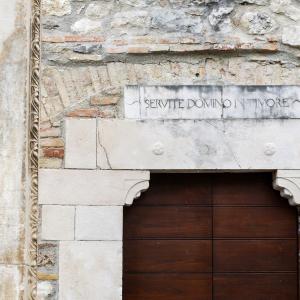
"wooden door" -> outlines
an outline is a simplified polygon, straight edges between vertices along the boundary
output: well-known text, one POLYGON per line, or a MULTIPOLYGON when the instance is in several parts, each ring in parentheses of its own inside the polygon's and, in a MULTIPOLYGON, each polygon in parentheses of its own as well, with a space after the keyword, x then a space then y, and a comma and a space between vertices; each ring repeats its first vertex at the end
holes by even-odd
POLYGON ((272 189, 272 181, 271 174, 162 174, 152 175, 150 189, 139 199, 135 200, 134 205, 124 209, 124 255, 123 300, 130 300, 226 300, 289 300, 298 299, 297 276, 297 252, 297 216, 296 209, 289 206, 287 200, 281 198, 278 193, 272 189))

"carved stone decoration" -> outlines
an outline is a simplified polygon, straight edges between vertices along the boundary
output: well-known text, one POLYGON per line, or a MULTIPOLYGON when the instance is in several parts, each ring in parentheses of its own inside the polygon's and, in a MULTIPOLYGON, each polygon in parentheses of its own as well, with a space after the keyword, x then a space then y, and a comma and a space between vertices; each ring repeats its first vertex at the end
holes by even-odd
POLYGON ((296 205, 300 205, 300 170, 277 170, 276 174, 275 172, 274 178, 273 185, 275 189, 280 191, 281 196, 288 199, 289 203, 294 206, 296 205))
POLYGON ((125 201, 125 205, 132 205, 133 201, 141 196, 141 193, 145 191, 149 188, 149 179, 146 179, 134 184, 128 191, 126 195, 125 201))
POLYGON ((41 4, 40 0, 32 0, 32 7, 31 30, 30 77, 29 122, 28 126, 29 130, 28 156, 29 158, 29 176, 30 190, 28 212, 29 223, 28 232, 28 266, 29 264, 28 273, 28 292, 27 299, 37 299, 37 244, 38 222, 39 213, 38 208, 38 160, 39 138, 39 121, 40 99, 40 16, 41 4))

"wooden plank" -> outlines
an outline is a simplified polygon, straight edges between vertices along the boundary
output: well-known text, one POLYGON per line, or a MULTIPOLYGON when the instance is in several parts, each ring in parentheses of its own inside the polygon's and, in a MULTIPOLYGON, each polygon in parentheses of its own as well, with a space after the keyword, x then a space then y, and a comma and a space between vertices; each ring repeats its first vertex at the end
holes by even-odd
POLYGON ((297 218, 297 214, 295 208, 288 206, 276 207, 214 207, 214 220, 213 224, 214 230, 214 237, 220 237, 235 238, 240 237, 259 238, 272 238, 277 237, 288 238, 286 237, 296 238, 297 218))
POLYGON ((214 272, 256 272, 297 271, 297 240, 215 240, 213 246, 214 251, 213 256, 213 268, 214 272))
POLYGON ((174 241, 170 240, 129 240, 124 243, 124 271, 127 272, 212 272, 212 240, 178 240, 174 241))
POLYGON ((211 274, 125 274, 124 277, 123 299, 126 300, 197 300, 212 300, 212 281, 211 274))
POLYGON ((139 199, 135 200, 134 204, 138 206, 141 205, 211 205, 211 174, 153 174, 151 177, 151 186, 149 190, 143 194, 139 199))
POLYGON ((272 188, 272 173, 249 173, 247 174, 216 174, 213 178, 213 201, 214 205, 265 205, 276 206, 287 205, 287 200, 280 197, 280 193, 272 188))
POLYGON ((209 207, 139 207, 137 206, 125 211, 124 224, 124 235, 125 239, 132 238, 207 238, 211 237, 212 232, 212 209, 209 207))
POLYGON ((272 274, 215 274, 213 280, 214 300, 256 300, 297 300, 297 273, 288 273, 272 274))

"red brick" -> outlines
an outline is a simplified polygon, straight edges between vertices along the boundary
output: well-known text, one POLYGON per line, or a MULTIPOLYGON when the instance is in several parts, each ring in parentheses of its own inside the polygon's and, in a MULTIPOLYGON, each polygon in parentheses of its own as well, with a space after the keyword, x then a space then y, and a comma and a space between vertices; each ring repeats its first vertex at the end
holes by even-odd
POLYGON ((68 117, 97 117, 98 115, 98 109, 96 108, 80 108, 82 109, 77 109, 68 113, 67 114, 68 117))
POLYGON ((90 98, 90 101, 91 105, 113 105, 118 103, 120 97, 118 96, 99 96, 95 95, 90 98))
POLYGON ((62 148, 42 148, 42 152, 44 157, 53 158, 63 158, 64 156, 64 149, 62 148))

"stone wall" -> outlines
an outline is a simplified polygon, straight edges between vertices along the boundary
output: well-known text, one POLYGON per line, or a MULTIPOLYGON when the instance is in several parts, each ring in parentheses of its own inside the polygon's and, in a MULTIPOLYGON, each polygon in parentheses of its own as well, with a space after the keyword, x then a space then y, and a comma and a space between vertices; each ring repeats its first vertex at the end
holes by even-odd
MULTIPOLYGON (((63 121, 65 117, 98 118, 123 118, 123 87, 128 84, 155 84, 159 85, 178 84, 290 84, 300 85, 300 2, 295 0, 150 0, 42 0, 42 75, 40 168, 64 168, 65 130, 63 121)), ((40 295, 44 295, 45 299, 56 299, 58 272, 57 264, 58 246, 55 242, 45 241, 40 244, 39 267, 40 295)))
POLYGON ((127 84, 288 84, 299 84, 300 80, 299 62, 300 52, 300 2, 290 0, 247 0, 227 1, 205 0, 141 0, 97 1, 43 0, 43 7, 43 58, 41 132, 41 166, 48 168, 61 168, 64 155, 64 142, 62 134, 61 120, 66 116, 116 118, 122 118, 123 87, 127 84))
POLYGON ((25 1, 14 0, 0 2, 0 300, 24 299, 26 287, 26 257, 25 236, 26 184, 26 120, 28 87, 29 35, 29 3, 25 1))

